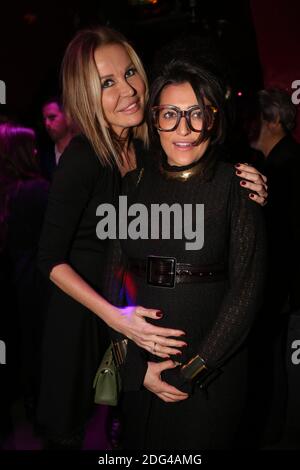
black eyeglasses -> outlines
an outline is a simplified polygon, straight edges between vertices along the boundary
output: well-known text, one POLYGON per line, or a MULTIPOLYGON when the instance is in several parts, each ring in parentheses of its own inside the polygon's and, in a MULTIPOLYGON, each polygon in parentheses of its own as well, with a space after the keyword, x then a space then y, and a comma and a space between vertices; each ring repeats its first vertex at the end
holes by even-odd
POLYGON ((152 108, 153 119, 155 127, 159 130, 168 132, 176 130, 182 117, 185 117, 189 129, 195 132, 201 132, 203 125, 203 118, 206 122, 206 128, 211 127, 215 118, 215 114, 218 112, 217 108, 211 105, 206 105, 203 113, 202 109, 198 105, 193 106, 186 110, 182 110, 174 105, 160 105, 152 108))

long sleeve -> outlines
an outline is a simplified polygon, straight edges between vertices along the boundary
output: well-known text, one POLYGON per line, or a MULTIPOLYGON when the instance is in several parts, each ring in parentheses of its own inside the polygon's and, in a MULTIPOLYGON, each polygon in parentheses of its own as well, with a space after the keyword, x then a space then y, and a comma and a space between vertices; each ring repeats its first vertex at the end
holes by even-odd
POLYGON ((200 345, 198 354, 204 359, 208 366, 213 368, 221 366, 243 343, 249 331, 261 304, 263 292, 266 267, 266 243, 265 226, 261 208, 250 200, 247 193, 239 184, 237 179, 233 176, 229 206, 230 227, 228 268, 229 274, 229 288, 223 300, 218 316, 211 330, 200 345))
POLYGON ((58 264, 69 261, 69 254, 74 243, 80 222, 81 218, 91 196, 95 183, 95 179, 98 175, 101 165, 96 161, 96 156, 92 151, 90 147, 83 137, 76 137, 72 141, 61 157, 59 164, 54 176, 50 191, 48 205, 39 246, 39 267, 48 277, 52 268, 58 264))
MULTIPOLYGON (((216 319, 212 327, 199 345, 198 352, 199 356, 204 359, 210 373, 217 375, 217 371, 240 347, 244 342, 249 332, 256 314, 261 307, 266 267, 266 239, 264 219, 261 208, 250 200, 246 191, 240 187, 238 180, 233 176, 232 180, 228 207, 229 229, 228 273, 229 279, 229 287, 222 302, 216 319)), ((191 392, 191 384, 186 382, 178 369, 163 372, 163 379, 183 391, 191 392)))

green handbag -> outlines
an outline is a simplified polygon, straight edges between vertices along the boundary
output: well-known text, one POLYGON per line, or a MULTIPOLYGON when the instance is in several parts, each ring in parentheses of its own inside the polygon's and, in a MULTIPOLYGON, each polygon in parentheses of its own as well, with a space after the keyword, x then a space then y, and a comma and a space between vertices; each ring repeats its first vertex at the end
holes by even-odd
POLYGON ((95 403, 113 406, 117 405, 121 390, 121 377, 119 371, 119 367, 124 361, 126 352, 127 340, 123 340, 122 342, 115 343, 111 343, 105 353, 95 376, 93 384, 93 388, 95 389, 95 394, 94 399, 95 403), (125 351, 120 361, 120 350, 125 351))

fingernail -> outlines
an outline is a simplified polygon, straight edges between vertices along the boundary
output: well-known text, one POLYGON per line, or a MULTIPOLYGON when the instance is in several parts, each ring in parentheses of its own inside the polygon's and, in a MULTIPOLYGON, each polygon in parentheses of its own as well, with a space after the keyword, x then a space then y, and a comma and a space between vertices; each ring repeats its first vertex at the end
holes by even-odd
POLYGON ((188 346, 187 343, 185 343, 181 346, 183 347, 187 347, 188 346))
POLYGON ((238 168, 242 165, 239 163, 238 163, 234 166, 237 168, 238 168))
POLYGON ((162 318, 163 316, 163 312, 161 311, 157 311, 156 314, 157 317, 162 318))
POLYGON ((251 194, 250 192, 249 197, 254 198, 255 195, 252 193, 251 194))
POLYGON ((246 181, 241 181, 241 185, 245 186, 246 185, 246 181))
POLYGON ((184 332, 179 335, 181 336, 186 336, 186 333, 184 332))
POLYGON ((173 360, 174 365, 176 366, 180 366, 181 364, 181 362, 175 361, 173 360))
POLYGON ((236 174, 240 175, 238 174, 242 174, 243 173, 239 170, 237 170, 236 173, 236 174))

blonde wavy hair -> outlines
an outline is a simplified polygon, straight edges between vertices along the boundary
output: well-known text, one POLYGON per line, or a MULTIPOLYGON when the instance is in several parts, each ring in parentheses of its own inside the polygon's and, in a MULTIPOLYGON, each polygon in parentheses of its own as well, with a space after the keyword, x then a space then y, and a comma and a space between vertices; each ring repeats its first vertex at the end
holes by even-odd
MULTIPOLYGON (((65 53, 62 64, 63 106, 66 114, 76 132, 84 134, 92 145, 100 161, 104 166, 117 164, 120 169, 122 165, 122 152, 126 152, 129 139, 119 138, 107 124, 101 104, 102 87, 94 57, 94 53, 97 48, 106 45, 115 44, 122 45, 126 50, 134 66, 144 81, 146 88, 145 100, 147 101, 149 93, 147 77, 140 59, 132 47, 121 33, 106 27, 97 27, 99 28, 80 31, 69 44, 65 53)), ((131 129, 130 136, 141 139, 148 146, 148 133, 147 124, 143 120, 141 124, 131 129)))

